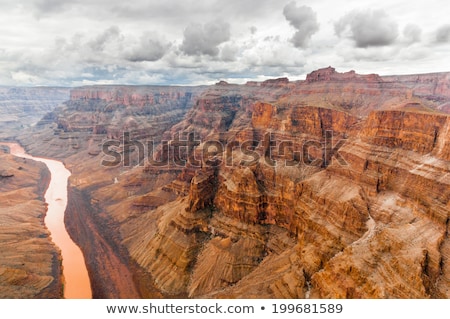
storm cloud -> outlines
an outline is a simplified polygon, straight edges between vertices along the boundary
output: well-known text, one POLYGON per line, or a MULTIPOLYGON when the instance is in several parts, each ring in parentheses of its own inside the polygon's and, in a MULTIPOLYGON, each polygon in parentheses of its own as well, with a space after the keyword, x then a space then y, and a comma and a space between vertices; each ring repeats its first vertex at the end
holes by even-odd
POLYGON ((139 44, 132 49, 131 52, 127 53, 125 56, 129 61, 134 62, 141 62, 146 61, 153 62, 159 60, 167 53, 171 46, 171 44, 163 41, 159 36, 154 33, 146 32, 141 36, 139 44))
POLYGON ((227 22, 220 21, 210 22, 203 25, 199 24, 191 24, 185 29, 183 41, 180 48, 185 54, 190 56, 199 55, 217 56, 219 53, 218 45, 227 41, 230 39, 230 26, 227 22))
POLYGON ((89 42, 88 44, 91 49, 95 51, 103 51, 108 44, 108 43, 121 41, 121 34, 119 28, 116 26, 112 26, 100 34, 94 39, 90 41, 89 42))
POLYGON ((398 25, 395 20, 388 15, 384 10, 373 10, 361 11, 355 10, 350 12, 337 21, 334 26, 336 34, 340 37, 348 37, 355 41, 356 47, 365 48, 375 46, 386 46, 394 43, 398 36, 398 25))
POLYGON ((316 14, 311 7, 306 6, 302 6, 298 7, 295 2, 291 2, 285 6, 283 10, 283 13, 287 21, 297 30, 291 40, 294 46, 298 48, 305 48, 310 40, 311 36, 319 30, 319 26, 316 14))

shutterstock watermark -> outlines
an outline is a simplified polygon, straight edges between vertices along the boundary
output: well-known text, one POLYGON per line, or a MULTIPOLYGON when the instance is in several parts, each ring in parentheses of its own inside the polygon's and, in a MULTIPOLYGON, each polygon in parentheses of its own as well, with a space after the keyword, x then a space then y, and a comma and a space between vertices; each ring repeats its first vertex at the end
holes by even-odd
POLYGON ((301 165, 327 167, 334 161, 343 166, 348 166, 347 162, 339 151, 346 142, 345 138, 335 138, 332 131, 328 131, 319 139, 304 139, 297 137, 278 139, 274 133, 267 133, 259 140, 248 140, 242 141, 234 140, 226 142, 218 140, 201 140, 193 133, 175 134, 172 139, 158 142, 151 140, 143 141, 132 139, 130 132, 124 132, 122 140, 107 140, 102 145, 102 153, 107 156, 102 160, 101 165, 109 167, 121 166, 128 167, 132 166, 175 167, 215 167, 223 165, 228 166, 238 165, 243 166, 249 166, 260 163, 273 167, 292 167, 301 165))

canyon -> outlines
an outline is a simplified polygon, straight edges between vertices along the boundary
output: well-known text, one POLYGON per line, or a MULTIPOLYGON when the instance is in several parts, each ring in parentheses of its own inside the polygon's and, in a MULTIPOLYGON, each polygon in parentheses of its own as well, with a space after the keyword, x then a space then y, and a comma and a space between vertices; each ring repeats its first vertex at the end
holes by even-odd
POLYGON ((69 99, 70 95, 70 89, 58 87, 0 87, 0 138, 3 139, 9 136, 11 132, 18 131, 34 125, 46 114, 51 111, 56 107, 69 99))
POLYGON ((236 85, 222 81, 212 86, 193 87, 91 86, 71 89, 68 101, 48 113, 34 126, 9 135, 33 155, 58 159, 70 170, 68 206, 65 217, 67 230, 83 252, 89 273, 94 298, 450 298, 450 242, 449 238, 450 182, 450 73, 390 76, 362 75, 352 71, 341 73, 329 67, 309 73, 305 80, 291 82, 285 78, 236 85))

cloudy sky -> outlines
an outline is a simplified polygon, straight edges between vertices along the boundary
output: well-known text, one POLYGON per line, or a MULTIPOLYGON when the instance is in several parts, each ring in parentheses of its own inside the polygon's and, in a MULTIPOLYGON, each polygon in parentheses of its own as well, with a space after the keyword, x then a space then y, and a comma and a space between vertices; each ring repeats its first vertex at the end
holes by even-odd
POLYGON ((52 85, 75 86, 99 83, 106 84, 209 84, 224 80, 235 83, 285 76, 293 80, 302 79, 313 70, 331 65, 339 71, 355 70, 359 73, 402 74, 450 71, 450 3, 446 0, 349 0, 345 1, 329 0, 250 0, 166 0, 162 1, 144 0, 129 1, 103 0, 0 0, 0 85, 52 85))

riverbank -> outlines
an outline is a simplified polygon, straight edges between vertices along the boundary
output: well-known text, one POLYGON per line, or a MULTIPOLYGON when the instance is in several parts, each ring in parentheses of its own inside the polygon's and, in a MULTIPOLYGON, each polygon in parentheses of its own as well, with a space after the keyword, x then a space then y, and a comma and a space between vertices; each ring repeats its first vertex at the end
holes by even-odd
POLYGON ((66 229, 64 222, 64 215, 67 205, 68 197, 67 186, 70 173, 61 162, 55 160, 33 157, 25 153, 24 149, 17 144, 11 143, 4 143, 10 148, 11 154, 26 159, 31 159, 45 164, 49 170, 51 175, 51 179, 45 194, 45 200, 48 206, 44 222, 51 234, 51 239, 61 250, 64 285, 64 298, 92 298, 92 294, 90 282, 83 255, 79 247, 73 242, 66 229))
POLYGON ((19 298, 23 299, 36 298, 63 298, 63 286, 61 260, 61 255, 59 249, 51 240, 50 233, 44 223, 47 207, 44 196, 50 182, 51 174, 45 164, 13 156, 0 151, 0 165, 2 173, 0 179, 0 298, 19 298))
POLYGON ((118 247, 111 246, 113 241, 101 236, 104 232, 99 229, 99 225, 107 226, 103 223, 95 222, 95 217, 89 204, 89 199, 79 190, 73 187, 69 187, 69 199, 66 214, 66 222, 67 230, 77 243, 83 250, 86 256, 89 273, 95 274, 92 279, 92 293, 94 298, 111 298, 115 299, 128 298, 140 298, 142 297, 135 284, 133 278, 133 274, 129 268, 129 261, 125 259, 125 254, 120 254, 118 247))

